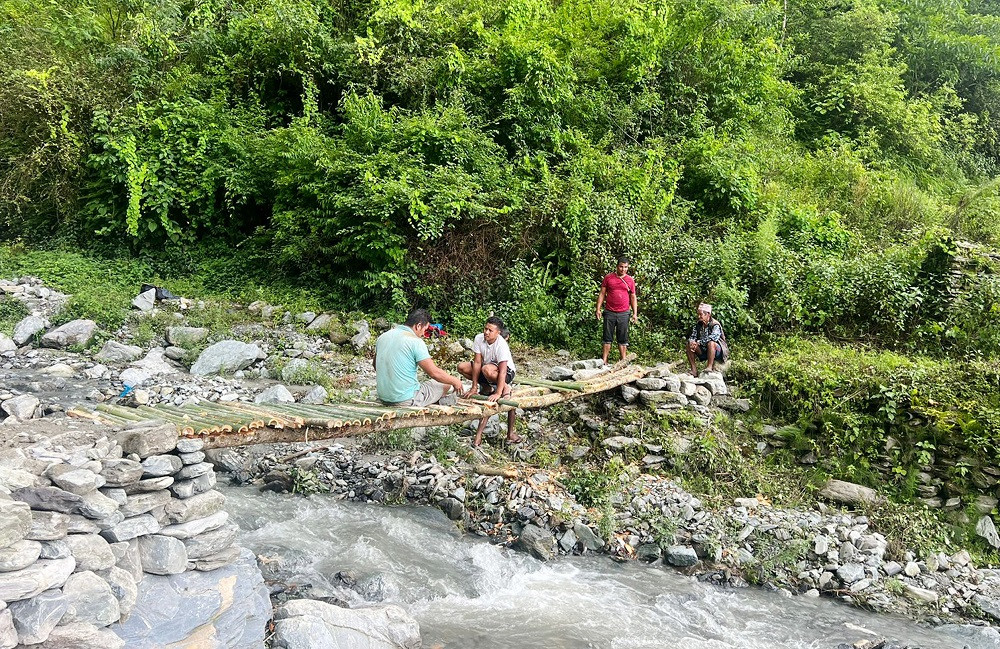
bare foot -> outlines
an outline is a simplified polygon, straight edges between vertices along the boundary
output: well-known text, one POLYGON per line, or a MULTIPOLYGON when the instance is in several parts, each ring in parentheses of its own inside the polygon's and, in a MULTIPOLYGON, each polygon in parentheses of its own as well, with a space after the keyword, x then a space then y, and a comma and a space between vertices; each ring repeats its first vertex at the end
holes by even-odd
POLYGON ((517 444, 522 442, 524 440, 520 436, 515 433, 506 437, 506 441, 511 444, 517 444))

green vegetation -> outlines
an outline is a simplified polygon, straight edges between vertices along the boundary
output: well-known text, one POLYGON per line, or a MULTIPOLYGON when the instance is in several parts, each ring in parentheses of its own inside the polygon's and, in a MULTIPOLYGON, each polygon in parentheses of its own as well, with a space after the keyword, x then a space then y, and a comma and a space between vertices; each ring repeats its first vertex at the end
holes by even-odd
MULTIPOLYGON (((975 272, 976 259, 962 291, 966 316, 955 315, 947 278, 951 264, 972 254, 953 242, 1000 243, 1000 185, 997 180, 1000 18, 979 0, 959 0, 943 5, 896 0, 806 0, 802 2, 731 0, 430 2, 352 0, 331 5, 308 0, 163 0, 84 0, 70 4, 1 0, 0 10, 0 235, 11 242, 0 257, 25 247, 82 250, 93 261, 59 270, 59 252, 29 264, 79 297, 68 315, 103 313, 107 322, 140 282, 167 278, 176 293, 264 299, 291 286, 310 288, 301 300, 397 314, 413 303, 430 305, 441 319, 464 327, 492 309, 509 319, 517 340, 583 347, 597 337, 588 321, 598 279, 621 251, 631 255, 643 289, 643 324, 635 343, 643 350, 671 349, 698 299, 711 299, 737 339, 775 331, 802 331, 870 341, 895 349, 989 357, 1000 349, 997 275, 975 272)), ((2 273, 21 265, 0 259, 2 273)))

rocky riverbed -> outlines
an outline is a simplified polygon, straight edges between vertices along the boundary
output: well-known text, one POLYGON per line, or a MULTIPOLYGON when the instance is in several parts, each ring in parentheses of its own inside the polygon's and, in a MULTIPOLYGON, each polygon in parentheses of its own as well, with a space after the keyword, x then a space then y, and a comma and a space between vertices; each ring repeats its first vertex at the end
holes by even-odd
MULTIPOLYGON (((546 411, 520 412, 528 442, 520 447, 500 447, 498 422, 490 422, 487 439, 495 445, 489 456, 470 452, 459 428, 416 430, 372 443, 333 443, 315 449, 293 446, 212 451, 207 459, 238 482, 287 491, 328 491, 337 498, 380 503, 415 503, 436 505, 465 530, 549 561, 566 554, 605 553, 616 559, 656 562, 728 588, 760 583, 792 595, 837 597, 879 611, 898 611, 929 622, 960 621, 986 626, 1000 619, 1000 571, 973 566, 968 551, 925 553, 890 546, 865 517, 839 506, 868 496, 847 484, 848 495, 829 484, 829 504, 807 509, 777 508, 753 493, 733 493, 729 503, 707 505, 670 476, 670 453, 683 453, 692 440, 678 434, 669 448, 643 441, 637 431, 642 412, 684 412, 710 426, 717 416, 737 417, 749 407, 718 374, 695 379, 665 364, 622 390, 576 403, 556 415, 546 411), (595 459, 617 458, 623 468, 608 506, 598 509, 579 504, 565 484, 575 462, 582 466, 595 459), (540 461, 558 445, 558 461, 540 461)), ((335 314, 291 313, 268 304, 225 307, 245 316, 224 332, 197 325, 205 304, 184 300, 158 301, 148 294, 134 302, 134 315, 116 332, 102 332, 92 321, 76 320, 51 327, 68 297, 47 289, 37 277, 0 281, 0 290, 30 311, 8 334, 0 333, 0 427, 60 420, 75 406, 111 402, 146 404, 209 401, 300 401, 320 403, 329 398, 371 397, 374 381, 369 355, 374 337, 390 325, 383 321, 341 321, 335 314), (137 333, 152 323, 157 334, 142 341, 137 333)), ((521 373, 564 378, 580 371, 601 371, 592 361, 574 367, 566 353, 518 358, 521 373)), ((432 340, 433 353, 443 365, 467 356, 468 341, 432 340)), ((4 436, 4 446, 19 446, 24 441, 4 436)), ((987 516, 983 535, 996 534, 987 516)))

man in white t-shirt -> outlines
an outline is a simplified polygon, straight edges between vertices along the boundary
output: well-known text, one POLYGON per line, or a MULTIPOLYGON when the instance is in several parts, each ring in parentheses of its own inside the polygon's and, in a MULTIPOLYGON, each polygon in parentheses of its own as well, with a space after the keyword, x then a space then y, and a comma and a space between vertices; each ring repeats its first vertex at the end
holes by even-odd
MULTIPOLYGON (((501 398, 509 396, 516 370, 507 341, 500 333, 504 328, 503 322, 499 317, 492 316, 487 319, 482 333, 476 336, 473 346, 475 356, 472 362, 461 362, 457 370, 465 377, 471 379, 473 386, 462 396, 469 397, 478 385, 481 394, 487 395, 489 402, 496 402, 501 398)), ((517 443, 522 440, 514 431, 515 412, 511 409, 508 413, 507 442, 517 443)), ((473 445, 480 446, 487 418, 482 418, 473 445)))

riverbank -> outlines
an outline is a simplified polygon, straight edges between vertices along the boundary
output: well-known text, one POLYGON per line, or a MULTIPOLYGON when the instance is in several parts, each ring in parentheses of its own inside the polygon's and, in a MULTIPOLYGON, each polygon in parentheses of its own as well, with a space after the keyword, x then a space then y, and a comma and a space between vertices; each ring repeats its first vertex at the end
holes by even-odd
MULTIPOLYGON (((645 561, 674 567, 722 586, 756 584, 810 597, 825 594, 876 610, 899 612, 936 624, 947 621, 991 623, 999 586, 993 569, 974 567, 986 554, 980 550, 966 551, 947 542, 947 525, 927 508, 876 500, 847 511, 816 497, 826 479, 809 464, 787 456, 781 428, 761 422, 734 396, 716 403, 667 365, 642 386, 652 393, 675 396, 642 397, 637 386, 544 411, 522 413, 518 426, 527 443, 509 448, 498 441, 496 425, 490 425, 484 454, 470 451, 463 427, 392 432, 360 444, 322 444, 326 449, 285 448, 212 454, 216 467, 226 467, 239 482, 298 492, 328 490, 337 497, 368 502, 433 504, 443 509, 464 530, 549 560, 560 554, 608 553, 616 559, 645 561)), ((241 306, 190 301, 141 301, 113 333, 80 321, 63 330, 44 322, 66 301, 35 278, 20 279, 4 290, 33 313, 13 322, 2 356, 4 422, 59 420, 72 405, 113 401, 128 384, 135 404, 211 401, 370 397, 374 379, 368 355, 374 338, 388 322, 343 318, 339 314, 295 313, 264 303, 241 306), (229 365, 212 358, 212 347, 228 340, 239 343, 242 354, 229 365), (199 365, 219 364, 215 372, 191 373, 199 365)), ((570 360, 568 352, 550 353, 516 347, 521 372, 536 376, 570 360)), ((432 342, 435 356, 445 367, 467 354, 467 344, 448 338, 432 342)))

